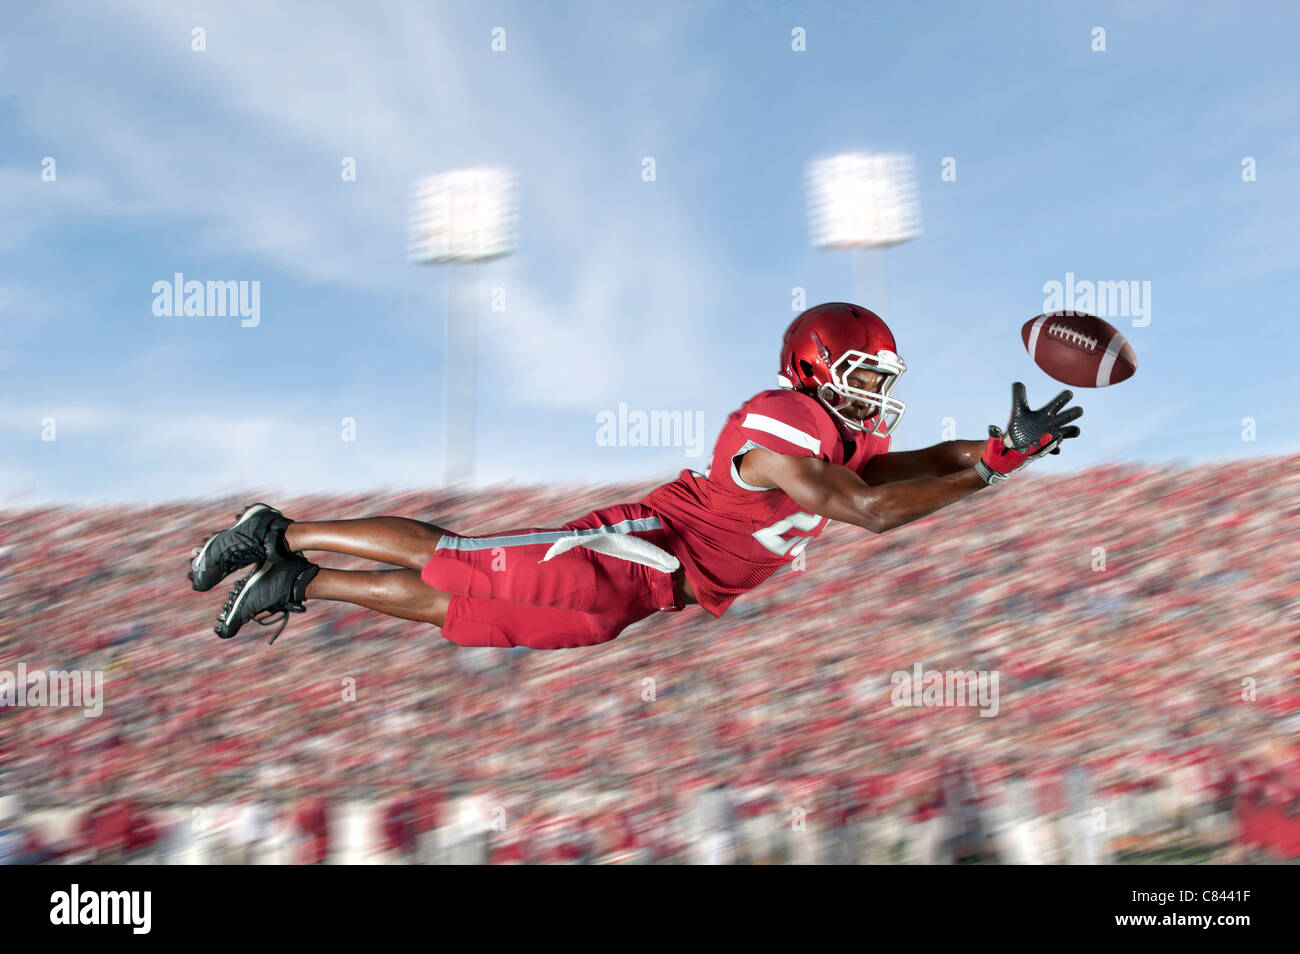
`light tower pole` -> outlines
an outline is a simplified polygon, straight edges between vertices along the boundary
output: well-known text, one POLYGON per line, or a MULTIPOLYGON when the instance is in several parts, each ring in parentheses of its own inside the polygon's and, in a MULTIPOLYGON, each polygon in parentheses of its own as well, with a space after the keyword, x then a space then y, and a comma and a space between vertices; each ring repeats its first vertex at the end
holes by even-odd
POLYGON ((416 264, 446 264, 454 266, 449 276, 444 359, 444 480, 448 485, 473 481, 475 454, 477 371, 476 323, 479 300, 479 276, 475 265, 511 254, 517 243, 517 183, 513 171, 502 167, 477 167, 455 170, 421 179, 411 189, 408 228, 408 258, 416 264))
POLYGON ((921 234, 921 216, 911 156, 900 153, 842 153, 809 163, 806 178, 810 229, 813 245, 821 249, 849 249, 853 255, 854 292, 858 303, 888 318, 883 256, 871 253, 908 241, 921 234))

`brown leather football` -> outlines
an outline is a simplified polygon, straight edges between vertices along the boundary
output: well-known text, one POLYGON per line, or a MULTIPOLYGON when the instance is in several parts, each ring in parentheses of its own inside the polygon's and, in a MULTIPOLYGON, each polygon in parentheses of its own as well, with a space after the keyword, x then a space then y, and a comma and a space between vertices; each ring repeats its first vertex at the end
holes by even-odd
POLYGON ((1030 356, 1039 367, 1056 380, 1074 387, 1105 387, 1126 380, 1135 373, 1137 361, 1133 349, 1123 336, 1105 320, 1077 312, 1052 312, 1029 320, 1022 328, 1022 339, 1030 356))

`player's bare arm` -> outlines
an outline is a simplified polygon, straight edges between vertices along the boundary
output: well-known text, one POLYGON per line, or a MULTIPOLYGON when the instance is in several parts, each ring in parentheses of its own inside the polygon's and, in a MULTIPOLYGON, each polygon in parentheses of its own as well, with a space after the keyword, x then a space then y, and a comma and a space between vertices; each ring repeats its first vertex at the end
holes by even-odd
POLYGON ((901 481, 944 477, 974 467, 985 447, 985 441, 973 441, 954 440, 937 444, 927 448, 909 451, 893 451, 875 456, 868 463, 862 475, 866 483, 873 486, 901 481))
POLYGON ((875 533, 882 533, 921 518, 988 486, 972 468, 940 477, 898 481, 874 488, 847 467, 813 458, 787 456, 756 447, 746 454, 741 466, 741 476, 749 483, 770 488, 779 488, 807 511, 827 518, 861 527, 875 533))
MULTIPOLYGON (((918 450, 891 452, 877 455, 869 460, 861 475, 868 485, 875 486, 902 481, 945 477, 977 466, 988 446, 987 442, 952 440, 918 450)), ((1072 397, 1072 393, 1067 391, 1056 397, 1061 404, 1043 409, 1061 429, 1061 441, 1078 435, 1079 428, 1063 426, 1083 415, 1080 408, 1060 410, 1072 397)), ((1013 389, 1013 402, 1025 400, 1024 388, 1013 389)), ((1052 454, 1059 453, 1059 439, 1045 451, 1052 454)), ((1019 411, 1022 415, 1029 411, 1027 407, 1013 407, 1013 416, 1019 411)), ((1003 437, 1007 447, 1011 446, 1010 438, 1003 437)), ((1037 452, 1035 459, 1043 454, 1037 452)))
POLYGON ((745 482, 761 488, 778 488, 811 513, 881 533, 922 518, 992 484, 999 483, 1028 462, 1058 451, 1061 443, 1080 434, 1080 429, 1070 423, 1082 416, 1082 408, 1065 408, 1073 394, 1065 390, 1039 411, 1029 410, 1024 384, 1013 384, 1012 412, 1006 433, 991 426, 988 442, 950 442, 920 451, 878 455, 865 468, 866 479, 845 467, 816 458, 788 456, 759 447, 746 452, 738 470, 745 482), (875 461, 885 462, 873 472, 875 461))

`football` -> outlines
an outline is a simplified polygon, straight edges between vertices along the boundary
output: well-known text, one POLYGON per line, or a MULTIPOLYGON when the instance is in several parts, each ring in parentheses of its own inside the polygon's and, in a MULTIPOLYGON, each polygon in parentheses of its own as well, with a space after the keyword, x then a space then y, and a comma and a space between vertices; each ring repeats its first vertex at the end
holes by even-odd
POLYGON ((1136 371, 1136 355, 1127 340, 1108 322, 1094 316, 1076 312, 1052 312, 1029 320, 1022 328, 1022 339, 1031 359, 1044 371, 1056 380, 1074 387, 1105 387, 1129 379, 1136 371))

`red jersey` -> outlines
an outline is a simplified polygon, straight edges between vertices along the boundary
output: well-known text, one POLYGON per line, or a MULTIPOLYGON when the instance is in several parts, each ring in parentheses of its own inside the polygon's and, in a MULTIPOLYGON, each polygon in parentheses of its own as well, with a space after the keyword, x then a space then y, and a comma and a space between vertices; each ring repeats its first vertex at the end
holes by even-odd
POLYGON ((829 519, 805 512, 779 488, 762 489, 745 483, 738 473, 738 459, 755 446, 788 456, 811 457, 846 466, 860 475, 869 459, 888 450, 889 438, 857 433, 850 444, 827 409, 811 395, 789 389, 774 389, 759 393, 730 415, 723 426, 706 474, 686 470, 674 481, 657 488, 640 502, 659 513, 672 539, 671 547, 703 608, 719 618, 737 597, 757 586, 794 559, 823 530, 829 519))

